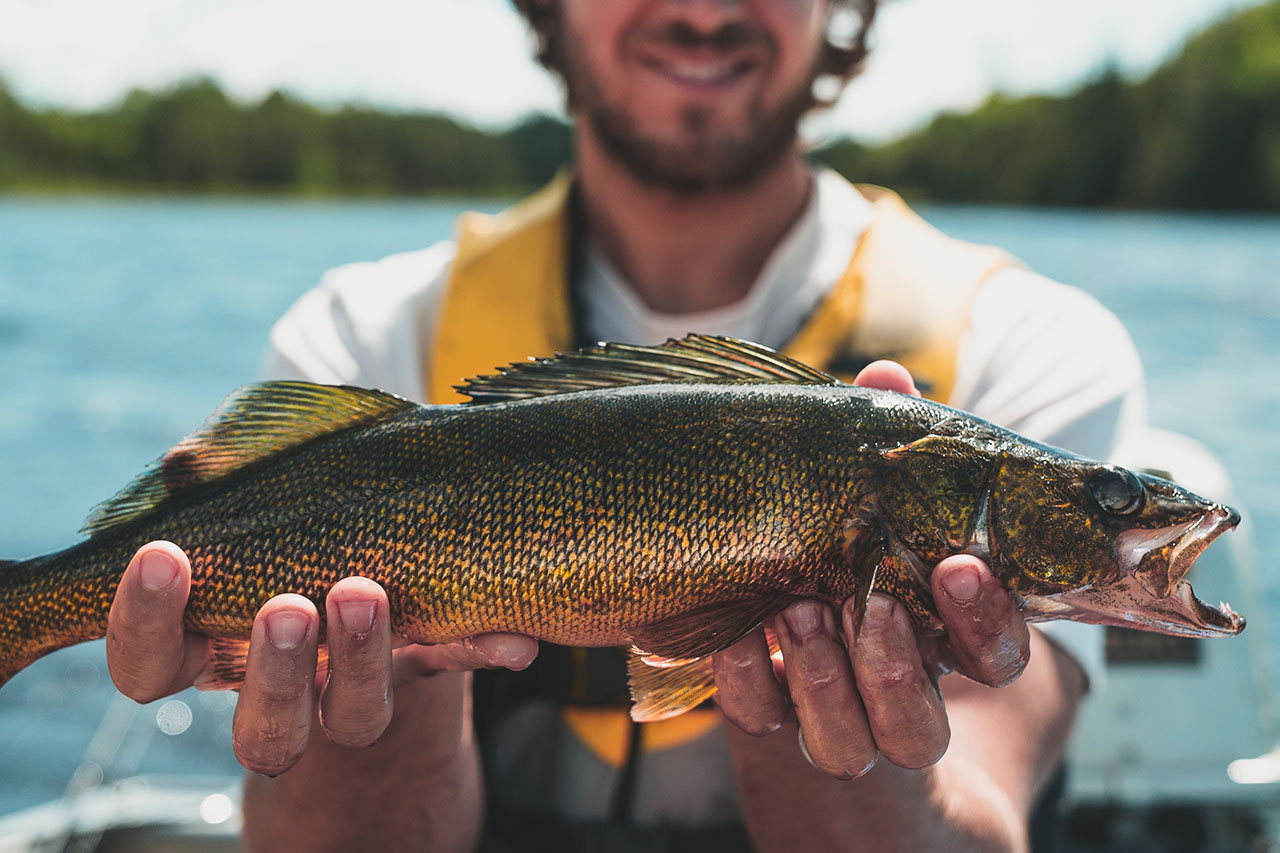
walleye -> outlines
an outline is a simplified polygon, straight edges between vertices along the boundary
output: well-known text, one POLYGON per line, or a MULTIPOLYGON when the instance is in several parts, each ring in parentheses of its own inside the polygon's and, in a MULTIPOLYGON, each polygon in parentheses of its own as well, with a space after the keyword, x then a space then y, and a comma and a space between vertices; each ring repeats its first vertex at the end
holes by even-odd
POLYGON ((940 631, 928 580, 935 563, 962 551, 983 558, 1008 587, 1028 620, 1064 618, 1199 637, 1240 633, 1245 621, 1228 607, 1200 603, 1183 577, 1210 541, 1239 522, 1238 513, 1165 481, 1047 447, 954 409, 893 392, 854 387, 766 348, 739 340, 694 335, 656 348, 613 344, 517 365, 459 386, 470 403, 426 407, 380 391, 292 382, 252 384, 232 394, 210 420, 88 517, 87 539, 63 552, 0 566, 0 684, 48 651, 103 636, 119 575, 138 546, 168 538, 189 554, 194 575, 185 626, 214 639, 215 666, 204 687, 230 687, 241 682, 253 615, 268 598, 287 591, 306 595, 323 615, 326 590, 344 576, 362 574, 386 588, 398 641, 436 644, 483 632, 509 631, 567 645, 632 645, 633 717, 659 720, 696 705, 714 692, 709 655, 729 646, 802 596, 835 605, 878 589, 900 598, 920 631, 940 631))

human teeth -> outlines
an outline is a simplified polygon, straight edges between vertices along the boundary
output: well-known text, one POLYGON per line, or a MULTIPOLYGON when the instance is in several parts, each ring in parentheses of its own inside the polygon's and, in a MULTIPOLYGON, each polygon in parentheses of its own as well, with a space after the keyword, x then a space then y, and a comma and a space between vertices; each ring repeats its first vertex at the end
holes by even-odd
POLYGON ((729 63, 716 63, 712 64, 680 62, 669 65, 670 72, 679 77, 698 83, 706 83, 719 82, 729 77, 733 71, 733 65, 729 63))

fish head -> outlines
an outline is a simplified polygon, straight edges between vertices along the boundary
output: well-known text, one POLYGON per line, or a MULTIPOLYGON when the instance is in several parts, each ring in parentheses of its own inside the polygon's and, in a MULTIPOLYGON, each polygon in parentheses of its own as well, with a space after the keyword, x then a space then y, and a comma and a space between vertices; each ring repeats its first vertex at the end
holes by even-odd
POLYGON ((1224 604, 1216 608, 1198 600, 1185 577, 1195 560, 1217 536, 1237 526, 1241 518, 1234 509, 1204 498, 1166 480, 1113 465, 1099 463, 1039 445, 1027 445, 1001 455, 990 484, 987 540, 991 564, 1020 599, 1025 617, 1032 620, 1060 618, 1195 637, 1238 634, 1244 627, 1244 619, 1224 604))

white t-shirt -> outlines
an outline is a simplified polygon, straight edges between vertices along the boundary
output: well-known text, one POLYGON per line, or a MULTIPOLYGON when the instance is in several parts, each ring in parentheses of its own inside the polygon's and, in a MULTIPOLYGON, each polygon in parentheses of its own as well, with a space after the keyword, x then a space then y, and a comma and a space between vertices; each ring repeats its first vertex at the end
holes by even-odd
MULTIPOLYGON (((1142 366, 1132 341, 1120 322, 1091 296, 1019 267, 1008 267, 993 274, 977 291, 959 349, 951 404, 1032 438, 1097 459, 1109 459, 1126 434, 1146 422, 1142 366)), ((426 249, 339 267, 326 274, 316 288, 303 295, 272 328, 264 366, 265 376, 380 388, 413 399, 423 399, 423 347, 433 332, 456 246, 447 240, 426 249)), ((597 248, 588 247, 581 289, 584 331, 591 339, 655 343, 693 331, 737 336, 777 348, 790 338, 826 293, 839 281, 870 218, 870 202, 834 171, 817 172, 811 200, 797 223, 773 252, 747 295, 735 304, 705 312, 671 315, 650 310, 597 248)), ((1103 673, 1101 629, 1076 623, 1052 622, 1040 627, 1079 661, 1096 688, 1103 673)))

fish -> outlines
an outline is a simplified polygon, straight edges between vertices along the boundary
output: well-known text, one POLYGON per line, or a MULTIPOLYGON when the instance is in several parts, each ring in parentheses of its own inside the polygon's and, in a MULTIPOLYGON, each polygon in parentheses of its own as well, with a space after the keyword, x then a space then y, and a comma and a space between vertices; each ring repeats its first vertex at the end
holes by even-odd
POLYGON ((0 564, 0 685, 45 653, 103 636, 122 568, 143 543, 167 538, 189 554, 193 574, 185 628, 212 638, 213 662, 197 686, 232 689, 242 682, 252 621, 260 605, 281 592, 306 595, 323 615, 325 592, 344 576, 363 575, 386 588, 396 643, 442 643, 485 632, 513 632, 572 646, 631 646, 632 717, 643 722, 677 715, 714 694, 711 658, 801 598, 862 607, 873 590, 898 597, 920 633, 944 632, 929 590, 932 567, 952 554, 972 554, 990 565, 1029 622, 1061 618, 1196 637, 1239 634, 1246 622, 1227 605, 1212 607, 1196 598, 1185 576, 1199 553, 1241 520, 1238 512, 1166 481, 1035 442, 970 414, 909 395, 851 385, 764 346, 730 338, 693 335, 654 347, 611 343, 507 367, 457 386, 467 402, 425 406, 379 390, 284 381, 249 384, 230 395, 210 419, 88 516, 82 541, 58 553, 0 564))

